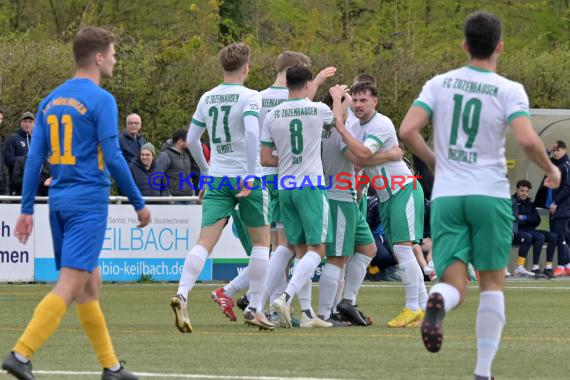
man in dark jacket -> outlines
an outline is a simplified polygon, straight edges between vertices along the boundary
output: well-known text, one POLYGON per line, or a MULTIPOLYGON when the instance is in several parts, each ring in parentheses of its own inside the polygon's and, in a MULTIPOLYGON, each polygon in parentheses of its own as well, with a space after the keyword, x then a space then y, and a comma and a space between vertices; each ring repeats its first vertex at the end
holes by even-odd
POLYGON ((156 172, 156 164, 155 160, 156 156, 156 151, 154 146, 150 143, 146 143, 141 147, 139 157, 132 161, 129 166, 135 182, 140 191, 143 196, 168 196, 168 184, 165 178, 162 175, 150 176, 156 172))
POLYGON ((550 219, 550 232, 557 234, 558 259, 558 265, 554 272, 555 276, 570 276, 570 261, 566 238, 568 222, 570 218, 570 161, 567 154, 567 147, 564 141, 557 140, 551 147, 551 161, 560 168, 561 176, 560 188, 556 189, 548 189, 541 185, 535 201, 536 207, 544 207, 549 209, 550 219))
POLYGON ((547 241, 547 263, 552 263, 557 242, 557 238, 556 234, 546 231, 540 230, 536 230, 541 221, 539 214, 529 195, 532 185, 528 180, 523 179, 518 181, 516 185, 517 189, 516 193, 511 196, 516 210, 514 213, 516 229, 514 231, 513 243, 519 245, 519 255, 514 275, 518 277, 533 277, 540 278, 547 277, 552 278, 556 276, 553 273, 551 264, 545 268, 544 272, 540 271, 539 262, 543 244, 547 241), (533 268, 532 272, 527 271, 525 267, 526 258, 532 244, 533 248, 533 268))
POLYGON ((129 165, 133 160, 138 158, 141 147, 148 141, 139 133, 142 126, 142 122, 140 116, 134 113, 127 116, 126 121, 126 129, 119 137, 120 146, 124 157, 129 165))
POLYGON ((189 185, 185 183, 180 188, 179 184, 180 172, 185 179, 192 171, 192 163, 188 154, 186 154, 187 148, 187 144, 186 140, 187 134, 187 130, 176 130, 172 137, 172 145, 170 145, 162 152, 157 160, 157 170, 165 173, 169 181, 169 193, 173 196, 190 196, 194 195, 194 190, 189 185))
MULTIPOLYGON (((24 112, 20 119, 20 127, 17 132, 11 135, 6 141, 4 149, 4 162, 8 169, 9 187, 9 194, 13 195, 17 195, 21 194, 21 186, 22 178, 16 178, 14 175, 14 169, 19 160, 18 164, 22 167, 28 152, 31 139, 31 135, 34 124, 35 117, 33 113, 29 112, 24 112)), ((20 176, 22 173, 18 173, 20 176)))
MULTIPOLYGON (((193 158, 189 150, 190 149, 185 149, 184 153, 188 156, 191 162, 191 173, 196 173, 192 177, 192 183, 195 189, 198 189, 199 185, 200 177, 200 169, 196 162, 193 158)), ((161 146, 161 152, 163 152, 173 145, 171 137, 161 146)), ((204 154, 206 158, 207 162, 209 162, 210 153, 209 148, 206 144, 202 143, 204 154)))

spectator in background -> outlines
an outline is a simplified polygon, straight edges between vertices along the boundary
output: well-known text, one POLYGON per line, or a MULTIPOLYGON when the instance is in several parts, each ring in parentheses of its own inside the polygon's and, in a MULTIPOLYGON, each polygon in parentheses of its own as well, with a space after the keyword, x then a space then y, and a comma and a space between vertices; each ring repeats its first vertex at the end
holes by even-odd
MULTIPOLYGON (((3 143, 1 134, 0 135, 0 195, 4 195, 6 190, 6 178, 4 172, 3 143)), ((0 108, 0 133, 1 131, 4 117, 4 113, 3 109, 0 108)))
MULTIPOLYGON (((186 149, 184 152, 189 158, 191 162, 191 173, 196 173, 192 177, 192 181, 194 188, 198 189, 199 185, 200 173, 200 169, 190 153, 189 149, 186 149)), ((210 149, 208 145, 202 142, 202 148, 207 162, 209 163, 210 157, 210 149)), ((173 145, 171 137, 161 146, 161 152, 163 152, 171 146, 173 145)))
POLYGON ((141 147, 148 141, 139 133, 142 126, 142 121, 140 115, 133 113, 126 117, 126 130, 119 137, 120 146, 124 157, 127 163, 130 164, 134 160, 138 158, 141 147))
POLYGON ((557 234, 558 260, 558 265, 554 272, 555 276, 570 276, 570 263, 566 237, 568 221, 570 218, 570 161, 567 154, 567 147, 565 142, 558 140, 551 146, 551 160, 559 169, 561 173, 561 180, 559 188, 555 189, 550 189, 543 186, 544 178, 535 200, 536 207, 544 207, 549 209, 550 219, 550 232, 557 234))
POLYGON ((20 195, 22 188, 22 180, 23 170, 13 170, 16 169, 23 168, 28 151, 35 118, 34 114, 30 112, 24 112, 20 118, 20 127, 17 132, 8 137, 5 144, 4 151, 4 162, 8 169, 9 189, 9 194, 14 195, 20 195))
POLYGON ((187 130, 176 130, 172 137, 172 144, 168 145, 161 153, 157 161, 157 170, 165 173, 169 180, 169 193, 173 196, 191 196, 195 194, 193 190, 188 184, 184 184, 180 189, 179 182, 179 173, 183 174, 184 179, 192 172, 192 161, 188 152, 186 139, 187 135, 187 130))
POLYGON ((167 182, 163 176, 157 176, 150 178, 151 174, 156 173, 156 165, 155 161, 156 157, 156 151, 154 146, 150 143, 146 143, 141 147, 139 156, 130 163, 129 167, 133 176, 134 180, 143 196, 167 196, 169 195, 167 182), (149 183, 149 179, 153 182, 152 188, 149 183))
POLYGON ((532 185, 528 180, 523 179, 518 181, 516 185, 516 193, 512 195, 514 209, 515 225, 513 243, 519 245, 519 255, 517 261, 517 266, 514 272, 515 277, 533 277, 540 278, 547 277, 551 278, 555 277, 552 270, 552 263, 557 242, 557 238, 556 234, 546 231, 536 230, 541 221, 539 214, 529 195, 532 185), (540 271, 539 261, 543 245, 547 240, 547 256, 546 261, 549 267, 545 268, 544 273, 540 271), (533 248, 533 268, 532 272, 527 271, 525 267, 526 258, 532 244, 533 248))

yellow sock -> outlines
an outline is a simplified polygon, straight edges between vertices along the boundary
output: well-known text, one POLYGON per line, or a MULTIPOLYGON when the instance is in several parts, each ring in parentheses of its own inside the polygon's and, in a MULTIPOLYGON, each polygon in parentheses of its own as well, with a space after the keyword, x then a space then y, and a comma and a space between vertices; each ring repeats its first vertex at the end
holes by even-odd
POLYGON ((116 358, 114 350, 104 317, 98 301, 93 301, 83 304, 77 304, 76 307, 79 319, 86 333, 97 356, 98 361, 103 368, 110 368, 119 363, 118 359, 116 358))
POLYGON ((524 266, 526 261, 526 258, 524 257, 520 257, 520 255, 517 259, 517 265, 520 266, 524 266))
POLYGON ((45 342, 55 331, 66 312, 67 306, 64 300, 59 296, 53 293, 48 293, 36 307, 32 319, 29 323, 24 332, 14 347, 13 351, 28 358, 30 358, 45 342))

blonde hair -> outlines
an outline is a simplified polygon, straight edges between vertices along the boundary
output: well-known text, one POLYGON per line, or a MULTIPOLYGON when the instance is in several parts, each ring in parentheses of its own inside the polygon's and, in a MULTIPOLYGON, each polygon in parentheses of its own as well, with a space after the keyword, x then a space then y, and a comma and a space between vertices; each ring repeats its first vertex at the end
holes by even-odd
POLYGON ((275 64, 275 68, 277 72, 281 72, 286 71, 290 67, 298 65, 307 67, 311 67, 311 62, 309 57, 302 53, 293 51, 285 51, 276 58, 275 64))
POLYGON ((225 47, 220 51, 219 56, 220 63, 224 71, 232 72, 238 70, 244 65, 249 62, 251 50, 247 44, 243 43, 235 43, 225 47))

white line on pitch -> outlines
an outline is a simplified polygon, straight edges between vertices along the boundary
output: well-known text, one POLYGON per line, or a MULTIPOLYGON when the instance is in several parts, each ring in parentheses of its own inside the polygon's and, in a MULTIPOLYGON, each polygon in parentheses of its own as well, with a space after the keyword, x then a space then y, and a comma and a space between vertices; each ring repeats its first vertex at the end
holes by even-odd
MULTIPOLYGON (((243 380, 336 380, 329 378, 316 378, 294 377, 283 377, 261 376, 233 376, 217 375, 195 374, 178 374, 158 373, 136 372, 134 373, 140 377, 167 378, 192 379, 220 379, 243 380)), ((34 373, 37 374, 52 376, 97 376, 101 374, 101 372, 86 371, 49 371, 35 370, 34 373)))

